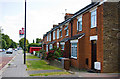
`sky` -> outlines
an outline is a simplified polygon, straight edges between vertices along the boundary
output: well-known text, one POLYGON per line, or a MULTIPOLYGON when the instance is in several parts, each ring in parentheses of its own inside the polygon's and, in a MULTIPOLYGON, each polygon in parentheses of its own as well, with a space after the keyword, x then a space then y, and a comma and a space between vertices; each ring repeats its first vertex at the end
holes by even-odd
MULTIPOLYGON (((38 38, 43 38, 43 34, 44 34, 50 30, 53 26, 53 24, 57 24, 62 22, 64 19, 65 13, 74 13, 78 11, 84 7, 91 3, 91 0, 27 0, 27 18, 26 33, 27 31, 26 36, 29 42, 32 43, 34 38, 35 41, 37 37, 38 38)), ((19 30, 21 30, 24 25, 24 0, 0 0, 0 26, 2 26, 3 32, 5 34, 9 35, 11 39, 18 43, 21 38, 19 36, 19 30)))

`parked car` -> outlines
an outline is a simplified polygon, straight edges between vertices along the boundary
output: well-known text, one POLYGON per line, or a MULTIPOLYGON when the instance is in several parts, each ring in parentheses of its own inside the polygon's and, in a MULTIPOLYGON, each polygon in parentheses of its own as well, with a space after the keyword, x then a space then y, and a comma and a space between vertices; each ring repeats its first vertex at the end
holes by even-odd
POLYGON ((9 48, 6 52, 6 54, 12 54, 13 53, 13 49, 11 48, 9 48))
POLYGON ((17 48, 14 50, 17 51, 17 48))
POLYGON ((0 53, 1 52, 4 50, 0 49, 0 53))
POLYGON ((2 49, 2 51, 5 51, 5 49, 2 49))

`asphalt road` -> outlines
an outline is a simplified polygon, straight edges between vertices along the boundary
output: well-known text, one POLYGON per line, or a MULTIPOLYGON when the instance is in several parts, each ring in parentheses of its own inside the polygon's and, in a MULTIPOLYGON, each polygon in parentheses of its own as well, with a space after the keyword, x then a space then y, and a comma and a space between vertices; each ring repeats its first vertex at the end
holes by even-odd
POLYGON ((13 58, 17 53, 19 51, 14 51, 13 49, 13 54, 6 54, 6 52, 0 52, 0 70, 13 58))

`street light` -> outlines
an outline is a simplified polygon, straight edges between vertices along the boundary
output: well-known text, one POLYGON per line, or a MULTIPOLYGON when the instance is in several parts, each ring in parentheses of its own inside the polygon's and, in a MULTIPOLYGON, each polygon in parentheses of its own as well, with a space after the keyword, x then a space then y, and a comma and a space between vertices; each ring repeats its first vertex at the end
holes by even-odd
POLYGON ((25 1, 25 27, 24 31, 25 29, 24 38, 24 64, 26 64, 26 0, 25 1))

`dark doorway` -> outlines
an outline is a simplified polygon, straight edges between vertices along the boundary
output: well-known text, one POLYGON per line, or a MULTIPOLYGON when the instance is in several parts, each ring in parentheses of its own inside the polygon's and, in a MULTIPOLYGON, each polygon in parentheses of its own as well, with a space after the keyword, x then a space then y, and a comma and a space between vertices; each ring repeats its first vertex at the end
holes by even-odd
POLYGON ((97 61, 96 56, 96 51, 97 53, 96 48, 97 50, 96 45, 97 41, 95 40, 91 40, 91 69, 94 69, 94 62, 96 62, 97 61))

